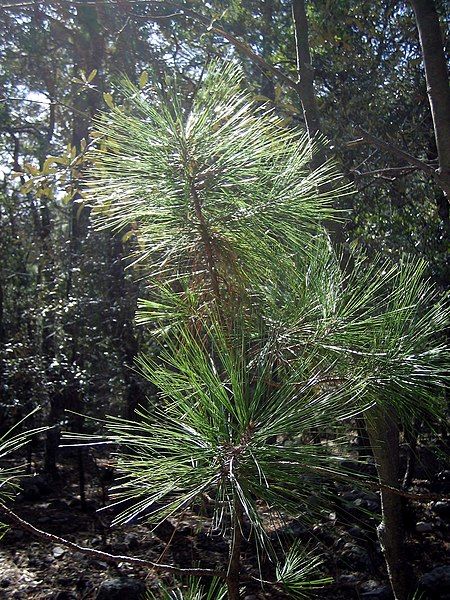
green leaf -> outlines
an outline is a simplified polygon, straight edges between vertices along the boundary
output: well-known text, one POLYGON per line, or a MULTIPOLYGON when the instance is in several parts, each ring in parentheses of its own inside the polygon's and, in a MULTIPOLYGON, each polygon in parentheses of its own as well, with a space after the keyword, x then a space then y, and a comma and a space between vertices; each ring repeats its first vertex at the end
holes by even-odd
POLYGON ((113 109, 115 105, 114 104, 113 97, 110 93, 106 92, 103 93, 103 98, 105 102, 108 106, 109 108, 113 109))
POLYGON ((93 81, 93 80, 96 76, 98 72, 98 70, 97 69, 93 69, 90 73, 88 77, 87 78, 87 82, 89 83, 93 81))
POLYGON ((142 89, 147 85, 149 79, 149 75, 147 71, 143 71, 140 76, 139 79, 139 88, 142 89))

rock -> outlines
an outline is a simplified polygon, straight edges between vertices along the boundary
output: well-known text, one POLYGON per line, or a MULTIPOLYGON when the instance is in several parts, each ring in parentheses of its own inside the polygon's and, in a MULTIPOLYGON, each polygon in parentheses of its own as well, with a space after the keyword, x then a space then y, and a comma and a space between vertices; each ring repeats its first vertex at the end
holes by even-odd
POLYGON ((352 489, 354 490, 347 491, 342 494, 342 498, 349 501, 353 502, 358 499, 375 502, 379 503, 379 498, 377 494, 373 492, 367 492, 360 490, 352 489))
POLYGON ((21 494, 23 499, 33 501, 40 500, 44 496, 51 493, 52 489, 49 483, 45 477, 41 475, 37 475, 35 476, 28 476, 21 479, 20 484, 20 488, 21 494))
POLYGON ((37 486, 32 483, 28 483, 26 484, 21 484, 21 495, 24 500, 33 501, 41 499, 41 495, 37 486))
POLYGON ((370 600, 392 600, 393 598, 392 592, 389 586, 380 586, 382 587, 377 587, 370 590, 361 594, 361 599, 370 600))
POLYGON ((416 532, 419 533, 431 533, 433 530, 433 524, 428 522, 424 522, 422 521, 417 523, 416 528, 416 532))
POLYGON ((360 528, 356 526, 352 526, 348 531, 348 534, 357 542, 363 542, 367 540, 367 534, 360 528))
POLYGON ((311 534, 311 530, 307 527, 300 521, 296 519, 294 519, 269 533, 270 536, 273 541, 279 540, 280 536, 285 536, 296 539, 300 538, 309 537, 311 534))
POLYGON ((92 559, 89 561, 89 565, 99 570, 107 570, 109 566, 107 562, 92 559))
POLYGON ((61 558, 65 553, 67 551, 63 548, 59 546, 57 546, 52 549, 52 554, 54 558, 61 558))
POLYGON ((139 536, 137 534, 133 533, 127 533, 125 536, 124 541, 130 550, 134 550, 138 548, 140 544, 139 536))
POLYGON ((0 587, 2 588, 6 588, 10 586, 11 585, 11 581, 10 579, 6 577, 7 578, 2 578, 0 581, 0 587))
POLYGON ((363 549, 351 543, 346 543, 343 548, 340 555, 339 564, 343 567, 350 567, 355 570, 360 571, 366 571, 371 569, 371 561, 367 552, 363 549))
POLYGON ((419 582, 419 591, 427 594, 427 599, 432 600, 438 600, 443 598, 443 593, 450 594, 450 565, 440 566, 436 567, 431 571, 422 576, 419 582))
POLYGON ((432 505, 432 509, 435 514, 444 519, 450 519, 450 501, 437 501, 432 505))
POLYGON ((48 503, 48 507, 49 509, 60 510, 69 510, 69 506, 68 503, 63 500, 59 499, 55 499, 48 503))
MULTIPOLYGON (((125 543, 122 543, 118 542, 113 544, 112 545, 111 543, 110 548, 113 553, 117 555, 123 555, 127 553, 128 547, 125 543)), ((109 547, 108 550, 109 552, 109 547)))
POLYGON ((359 577, 353 574, 344 574, 340 576, 339 575, 338 581, 340 586, 347 587, 356 588, 356 587, 359 583, 359 577))
POLYGON ((146 586, 142 581, 130 578, 118 578, 106 580, 101 584, 97 593, 96 600, 141 600, 146 591, 146 586))
POLYGON ((375 501, 370 499, 364 498, 358 498, 352 503, 359 508, 365 509, 365 510, 376 513, 380 511, 380 502, 378 499, 375 501))
POLYGON ((369 579, 361 584, 360 589, 361 592, 368 592, 372 591, 377 588, 380 587, 380 582, 377 581, 372 579, 369 579))

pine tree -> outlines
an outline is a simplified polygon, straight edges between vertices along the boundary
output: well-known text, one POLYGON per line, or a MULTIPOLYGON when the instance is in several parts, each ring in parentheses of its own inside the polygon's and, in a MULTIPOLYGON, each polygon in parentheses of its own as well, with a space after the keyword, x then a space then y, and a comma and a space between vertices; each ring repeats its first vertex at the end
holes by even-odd
POLYGON ((328 494, 324 480, 337 481, 356 476, 345 471, 342 458, 307 434, 312 430, 336 427, 360 412, 376 420, 390 411, 407 417, 417 412, 440 410, 436 387, 444 383, 449 354, 438 338, 447 325, 445 305, 424 277, 426 264, 406 258, 400 266, 356 256, 350 271, 332 248, 323 223, 341 217, 332 207, 335 198, 351 192, 331 161, 311 172, 308 166, 316 149, 298 129, 286 129, 273 111, 254 103, 238 67, 232 64, 212 63, 193 96, 186 103, 178 83, 172 80, 172 92, 154 87, 142 92, 128 83, 123 87, 124 103, 101 117, 96 126, 99 140, 86 193, 93 206, 99 225, 135 238, 134 262, 148 281, 148 298, 141 301, 138 321, 153 330, 157 356, 141 356, 139 370, 160 390, 158 406, 141 407, 134 422, 112 417, 107 420, 108 437, 120 447, 116 459, 123 475, 116 499, 127 504, 116 520, 122 523, 141 516, 156 524, 205 502, 211 506, 212 526, 230 539, 228 564, 221 569, 229 600, 240 598, 241 553, 244 536, 249 527, 259 552, 274 562, 274 582, 298 598, 325 581, 311 574, 311 555, 296 544, 289 550, 284 539, 275 544, 267 529, 274 521, 293 515, 312 518, 328 494))

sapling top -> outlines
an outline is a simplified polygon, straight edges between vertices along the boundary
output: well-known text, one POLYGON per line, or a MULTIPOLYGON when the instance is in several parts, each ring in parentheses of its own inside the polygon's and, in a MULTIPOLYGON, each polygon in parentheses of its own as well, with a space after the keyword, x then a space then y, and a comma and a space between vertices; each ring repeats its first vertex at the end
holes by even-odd
MULTIPOLYGON (((232 64, 212 63, 193 96, 184 101, 176 85, 171 94, 151 87, 143 93, 128 83, 122 90, 125 102, 102 116, 97 123, 98 147, 91 155, 93 165, 87 191, 100 227, 108 227, 122 235, 133 231, 134 261, 143 266, 148 283, 148 298, 140 302, 139 321, 152 327, 159 348, 157 357, 141 356, 140 371, 160 389, 158 404, 140 408, 134 422, 112 417, 107 422, 108 436, 120 445, 117 460, 123 475, 117 495, 128 504, 117 520, 122 523, 141 514, 156 523, 204 501, 212 504, 213 526, 231 538, 229 561, 223 572, 230 599, 239 598, 240 551, 245 521, 249 524, 260 550, 276 563, 280 555, 266 531, 273 519, 289 515, 306 517, 322 505, 316 499, 324 497, 323 479, 339 480, 347 477, 340 458, 321 443, 308 442, 309 430, 331 427, 379 402, 409 414, 436 405, 434 389, 444 381, 449 352, 436 338, 448 323, 445 308, 423 276, 425 264, 410 259, 397 266, 386 263, 373 266, 363 257, 356 257, 350 274, 346 273, 323 228, 323 220, 336 218, 332 200, 350 191, 330 161, 311 173, 308 167, 314 148, 299 130, 284 128, 274 112, 253 102, 251 92, 244 90, 242 71, 232 64)), ((274 582, 282 583, 295 597, 301 597, 315 579, 306 568, 311 559, 294 546, 285 564, 274 571, 274 582)))

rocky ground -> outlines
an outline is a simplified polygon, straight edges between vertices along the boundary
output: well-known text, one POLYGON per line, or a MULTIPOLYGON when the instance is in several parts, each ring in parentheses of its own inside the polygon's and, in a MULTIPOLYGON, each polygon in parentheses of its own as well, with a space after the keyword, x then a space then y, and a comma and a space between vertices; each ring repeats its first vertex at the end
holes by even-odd
MULTIPOLYGON (((17 513, 40 529, 65 537, 79 544, 121 555, 133 555, 155 561, 161 559, 185 567, 200 563, 209 567, 222 564, 227 551, 226 541, 219 535, 209 536, 204 526, 206 521, 193 513, 186 514, 180 522, 168 522, 154 532, 145 524, 135 524, 125 527, 110 527, 112 511, 96 512, 104 500, 104 488, 94 483, 87 488, 88 508, 82 511, 73 470, 65 468, 58 486, 39 475, 24 480, 21 491, 13 507, 17 513)), ((157 592, 160 583, 155 574, 124 563, 114 566, 53 543, 47 544, 32 538, 31 534, 12 527, 2 540, 0 547, 0 599, 79 600, 123 600, 139 598, 146 588, 157 592)), ((318 593, 318 597, 329 600, 358 599, 387 600, 391 598, 375 530, 380 510, 380 501, 377 493, 343 487, 337 490, 335 506, 323 512, 320 519, 309 527, 295 520, 282 527, 284 534, 318 550, 325 555, 325 572, 334 578, 334 583, 318 593)), ((408 501, 408 556, 420 580, 424 599, 450 599, 450 500, 408 501)), ((444 471, 436 475, 436 481, 415 480, 412 492, 419 494, 429 493, 430 489, 442 491, 442 497, 448 496, 450 472, 444 471)), ((247 600, 282 597, 281 593, 267 590, 265 596, 254 583, 247 586, 247 600)), ((246 572, 257 574, 254 547, 250 540, 244 548, 246 572)))

